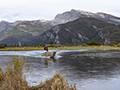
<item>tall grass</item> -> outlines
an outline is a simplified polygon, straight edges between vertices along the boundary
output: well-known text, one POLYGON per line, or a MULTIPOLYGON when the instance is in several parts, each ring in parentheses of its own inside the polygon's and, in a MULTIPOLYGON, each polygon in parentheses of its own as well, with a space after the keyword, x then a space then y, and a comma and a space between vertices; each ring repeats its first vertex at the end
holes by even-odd
POLYGON ((22 60, 17 58, 16 56, 12 61, 12 62, 11 66, 10 64, 7 64, 7 68, 5 72, 3 73, 2 69, 0 67, 0 90, 76 90, 76 86, 74 83, 74 86, 70 86, 69 84, 62 75, 57 73, 58 74, 56 74, 52 77, 44 82, 39 84, 40 85, 30 87, 29 85, 28 87, 28 84, 24 75, 23 74, 23 70, 25 62, 25 61, 22 60))
POLYGON ((64 77, 63 79, 63 76, 59 73, 57 74, 56 74, 51 78, 49 79, 37 86, 33 86, 28 89, 31 90, 78 90, 76 88, 76 84, 73 85, 73 86, 68 83, 64 77))
POLYGON ((28 86, 27 82, 24 76, 23 77, 23 72, 22 72, 25 62, 20 60, 21 59, 18 60, 16 56, 12 61, 12 62, 11 66, 9 63, 7 66, 7 68, 4 74, 1 69, 0 74, 1 78, 0 76, 1 84, 1 90, 26 90, 26 89, 28 86))

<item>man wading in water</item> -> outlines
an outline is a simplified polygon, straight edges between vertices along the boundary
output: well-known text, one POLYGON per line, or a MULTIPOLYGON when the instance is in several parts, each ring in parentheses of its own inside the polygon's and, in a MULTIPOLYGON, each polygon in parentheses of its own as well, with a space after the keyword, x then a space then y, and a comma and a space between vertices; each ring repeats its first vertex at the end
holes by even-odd
POLYGON ((44 48, 45 52, 48 52, 48 47, 47 44, 44 48))

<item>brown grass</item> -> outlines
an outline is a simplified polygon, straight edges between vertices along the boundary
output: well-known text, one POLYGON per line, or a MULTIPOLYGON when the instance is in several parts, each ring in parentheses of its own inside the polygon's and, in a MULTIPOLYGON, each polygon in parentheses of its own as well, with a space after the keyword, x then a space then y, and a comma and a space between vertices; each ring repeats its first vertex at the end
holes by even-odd
MULTIPOLYGON (((49 50, 53 50, 54 49, 55 50, 56 49, 60 50, 58 49, 106 49, 119 50, 120 48, 120 44, 119 44, 116 46, 103 45, 99 46, 68 46, 54 47, 49 47, 48 46, 49 50)), ((0 51, 7 50, 42 50, 45 48, 43 47, 6 47, 4 48, 0 48, 0 51)))
POLYGON ((48 80, 47 80, 43 83, 41 83, 41 84, 37 86, 33 86, 28 89, 30 90, 76 90, 76 84, 73 85, 75 86, 72 86, 65 80, 61 74, 55 74, 53 77, 48 80))
POLYGON ((66 79, 65 78, 64 79, 62 75, 58 73, 54 75, 54 76, 49 79, 48 79, 44 82, 40 83, 39 85, 30 87, 27 82, 25 76, 23 76, 23 70, 22 72, 25 62, 23 60, 19 59, 19 60, 15 57, 13 60, 12 64, 10 65, 8 64, 5 72, 4 74, 1 68, 0 69, 0 90, 76 90, 76 84, 73 85, 75 86, 70 86, 66 79))
POLYGON ((1 69, 0 75, 1 77, 0 76, 1 84, 0 82, 1 86, 0 89, 3 90, 26 90, 27 86, 28 88, 27 82, 25 78, 24 76, 23 78, 23 72, 22 71, 24 64, 24 62, 20 60, 17 60, 16 56, 13 60, 12 65, 9 65, 8 63, 7 68, 4 74, 1 69))

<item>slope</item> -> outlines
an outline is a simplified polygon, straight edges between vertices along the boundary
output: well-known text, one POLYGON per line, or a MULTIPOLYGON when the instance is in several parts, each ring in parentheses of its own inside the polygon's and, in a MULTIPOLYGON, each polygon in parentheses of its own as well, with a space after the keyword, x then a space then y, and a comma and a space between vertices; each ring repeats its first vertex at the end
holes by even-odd
POLYGON ((39 44, 44 43, 50 43, 48 42, 53 41, 55 43, 70 44, 74 44, 74 45, 78 44, 82 44, 86 42, 94 40, 95 41, 103 43, 118 42, 120 42, 119 40, 120 36, 120 27, 116 25, 114 25, 110 23, 105 22, 94 18, 89 18, 83 17, 85 18, 80 18, 74 21, 69 22, 64 24, 57 25, 53 27, 49 30, 48 30, 42 34, 41 34, 35 39, 31 42, 31 45, 39 44))
POLYGON ((31 21, 24 21, 26 22, 22 22, 15 27, 11 30, 4 36, 0 42, 1 43, 5 43, 9 45, 18 44, 18 40, 19 41, 23 44, 26 42, 28 42, 34 39, 36 38, 34 37, 36 37, 40 34, 47 30, 48 29, 52 28, 51 27, 51 25, 50 24, 36 23, 35 23, 31 21))

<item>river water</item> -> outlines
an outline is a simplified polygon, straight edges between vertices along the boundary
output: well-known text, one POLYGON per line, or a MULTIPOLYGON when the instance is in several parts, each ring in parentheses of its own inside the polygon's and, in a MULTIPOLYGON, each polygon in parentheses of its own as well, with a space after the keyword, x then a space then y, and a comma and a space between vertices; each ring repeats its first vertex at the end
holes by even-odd
POLYGON ((39 83, 43 81, 47 78, 49 79, 51 77, 57 72, 63 73, 66 78, 67 78, 69 83, 72 84, 76 83, 77 87, 78 90, 120 90, 120 51, 114 50, 97 50, 93 49, 93 50, 86 49, 82 49, 80 50, 50 50, 51 52, 55 51, 57 52, 54 59, 50 59, 49 57, 42 57, 41 54, 45 51, 41 50, 37 50, 23 51, 0 51, 0 68, 1 66, 4 71, 6 68, 6 62, 11 63, 13 57, 17 56, 18 58, 21 57, 22 57, 23 60, 27 60, 26 61, 25 67, 23 71, 25 76, 26 76, 27 81, 30 86, 34 85, 38 85, 39 83))

